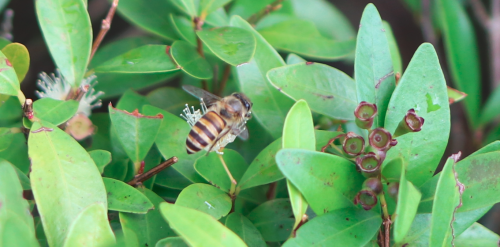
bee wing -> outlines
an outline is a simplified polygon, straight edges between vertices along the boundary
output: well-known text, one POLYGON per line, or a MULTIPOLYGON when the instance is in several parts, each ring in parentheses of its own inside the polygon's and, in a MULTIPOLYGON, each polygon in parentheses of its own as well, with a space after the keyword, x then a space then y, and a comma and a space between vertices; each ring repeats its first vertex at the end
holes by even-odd
POLYGON ((183 85, 182 87, 185 91, 194 96, 203 100, 208 107, 213 104, 213 103, 222 99, 222 98, 209 92, 204 90, 200 88, 189 85, 183 85))
POLYGON ((249 137, 249 133, 247 128, 245 128, 238 136, 243 140, 247 140, 249 137))

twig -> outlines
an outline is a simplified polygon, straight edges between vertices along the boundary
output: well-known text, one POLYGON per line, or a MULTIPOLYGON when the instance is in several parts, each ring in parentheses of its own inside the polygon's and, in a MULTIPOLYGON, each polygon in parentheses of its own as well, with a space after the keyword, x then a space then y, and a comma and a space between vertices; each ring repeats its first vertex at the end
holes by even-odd
POLYGON ((390 226, 392 223, 390 216, 387 209, 387 201, 386 203, 384 192, 381 192, 381 194, 379 196, 381 204, 381 206, 383 211, 384 219, 383 223, 385 231, 385 247, 389 247, 390 245, 390 226))
POLYGON ((174 157, 171 158, 153 168, 146 172, 136 176, 130 181, 127 184, 134 186, 139 183, 141 183, 149 179, 160 172, 166 168, 167 168, 178 162, 178 158, 174 156, 174 157))
POLYGON ((470 0, 473 12, 479 22, 483 27, 486 30, 490 29, 489 28, 490 22, 490 18, 484 6, 481 2, 480 0, 470 0))
POLYGON ((282 5, 280 4, 285 0, 277 0, 272 3, 268 5, 263 9, 253 15, 248 18, 248 21, 249 23, 254 25, 255 24, 264 17, 273 11, 279 10, 280 9, 282 5))
POLYGON ((267 200, 271 200, 275 198, 276 194, 276 192, 277 182, 274 182, 270 184, 268 191, 266 194, 266 196, 267 200))
POLYGON ((216 94, 220 96, 225 88, 230 75, 231 69, 231 65, 227 64, 226 65, 224 69, 223 76, 221 79, 220 86, 216 94))
POLYGON ((97 37, 94 42, 89 60, 89 64, 92 59, 95 53, 102 41, 104 37, 109 30, 111 26, 111 23, 117 8, 119 0, 113 0, 113 2, 106 17, 102 22, 101 27, 101 29, 97 37))

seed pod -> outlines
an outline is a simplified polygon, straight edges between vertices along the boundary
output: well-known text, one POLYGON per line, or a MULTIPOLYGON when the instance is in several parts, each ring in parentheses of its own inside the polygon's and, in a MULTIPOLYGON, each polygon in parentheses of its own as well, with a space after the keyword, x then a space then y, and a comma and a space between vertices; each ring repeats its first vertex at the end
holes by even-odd
POLYGON ((371 177, 379 174, 380 168, 382 162, 379 157, 376 156, 375 153, 371 152, 361 157, 357 157, 356 159, 356 163, 360 170, 364 173, 369 177, 371 177))
POLYGON ((372 130, 369 136, 369 142, 372 147, 378 150, 383 151, 387 151, 391 146, 395 146, 398 142, 394 139, 392 139, 392 136, 386 129, 382 128, 377 128, 373 130, 372 130))
POLYGON ((359 193, 355 196, 354 203, 355 205, 360 204, 362 205, 363 209, 368 210, 372 209, 377 203, 378 199, 377 200, 377 196, 374 191, 368 190, 362 190, 358 192, 359 193))
POLYGON ((399 124, 398 127, 395 132, 394 137, 402 136, 403 135, 410 132, 419 132, 421 129, 424 123, 424 119, 416 114, 414 109, 410 109, 406 114, 403 119, 399 124))
POLYGON ((372 177, 365 180, 362 187, 364 191, 365 190, 369 190, 373 191, 377 196, 382 191, 383 187, 382 183, 378 177, 372 177))
POLYGON ((393 182, 389 184, 387 190, 390 197, 397 201, 398 194, 399 190, 399 183, 397 182, 393 182))
POLYGON ((351 156, 357 156, 363 152, 365 143, 364 138, 358 135, 353 132, 348 132, 343 142, 342 146, 345 153, 351 156))
POLYGON ((358 127, 362 128, 363 129, 368 129, 372 127, 374 118, 377 114, 378 113, 377 106, 374 104, 369 103, 364 101, 361 101, 355 110, 354 114, 356 118, 355 121, 358 127))

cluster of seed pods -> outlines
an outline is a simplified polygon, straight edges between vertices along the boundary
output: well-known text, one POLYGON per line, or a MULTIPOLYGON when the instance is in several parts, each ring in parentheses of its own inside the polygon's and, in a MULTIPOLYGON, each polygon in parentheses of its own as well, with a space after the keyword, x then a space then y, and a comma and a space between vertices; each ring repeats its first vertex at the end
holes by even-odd
MULTIPOLYGON (((377 105, 362 101, 354 111, 356 124, 361 128, 369 131, 367 144, 363 137, 352 132, 345 134, 342 146, 344 153, 355 159, 359 171, 367 178, 364 182, 362 188, 355 197, 354 202, 356 205, 360 203, 365 210, 369 210, 377 204, 377 196, 382 192, 383 188, 381 180, 381 167, 387 153, 393 146, 397 145, 396 137, 412 132, 416 132, 420 131, 424 123, 424 119, 416 114, 414 109, 410 109, 405 115, 393 135, 383 127, 372 129, 373 121, 377 114, 377 105)), ((393 183, 388 186, 390 196, 397 196, 399 183, 393 183)))

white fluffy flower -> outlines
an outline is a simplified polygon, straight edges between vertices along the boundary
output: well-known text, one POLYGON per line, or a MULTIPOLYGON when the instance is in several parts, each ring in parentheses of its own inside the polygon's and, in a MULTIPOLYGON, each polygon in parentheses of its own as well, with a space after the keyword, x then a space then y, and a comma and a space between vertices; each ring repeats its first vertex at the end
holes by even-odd
MULTIPOLYGON (((40 79, 37 83, 41 91, 36 91, 36 93, 41 99, 46 97, 58 100, 67 100, 69 95, 71 91, 71 86, 63 76, 57 68, 56 70, 56 74, 51 74, 50 77, 47 73, 43 72, 39 75, 40 79)), ((99 97, 105 93, 101 92, 102 91, 96 92, 94 88, 93 88, 97 82, 96 79, 97 77, 93 74, 83 79, 80 85, 80 89, 87 90, 83 95, 79 101, 79 107, 77 113, 82 113, 87 116, 91 116, 91 110, 95 108, 100 107, 102 103, 99 97)))

